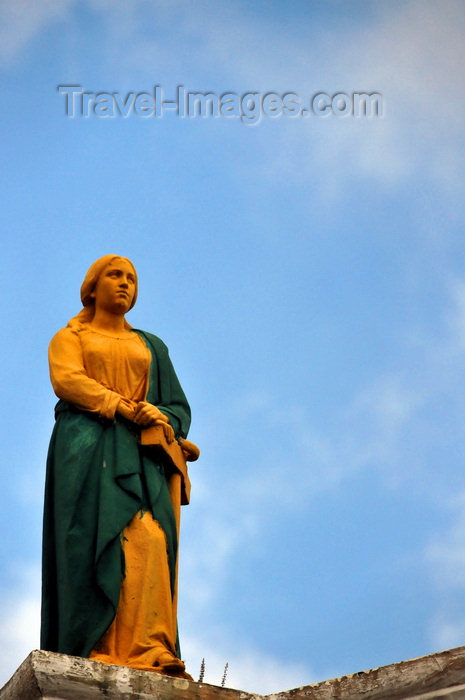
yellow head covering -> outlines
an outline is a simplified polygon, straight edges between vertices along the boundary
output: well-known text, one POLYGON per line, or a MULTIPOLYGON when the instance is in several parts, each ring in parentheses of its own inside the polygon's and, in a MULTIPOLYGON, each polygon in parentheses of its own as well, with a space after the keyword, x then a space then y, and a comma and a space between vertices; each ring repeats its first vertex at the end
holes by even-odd
MULTIPOLYGON (((93 263, 88 270, 81 286, 80 293, 82 303, 84 308, 74 317, 69 321, 68 326, 76 326, 91 321, 95 313, 94 300, 91 295, 94 290, 100 276, 106 267, 115 260, 123 260, 130 264, 134 271, 135 279, 135 291, 130 308, 133 308, 137 299, 138 289, 138 282, 137 273, 133 264, 129 259, 122 256, 108 254, 100 258, 93 263)), ((129 324, 125 323, 126 327, 130 328, 129 324)))

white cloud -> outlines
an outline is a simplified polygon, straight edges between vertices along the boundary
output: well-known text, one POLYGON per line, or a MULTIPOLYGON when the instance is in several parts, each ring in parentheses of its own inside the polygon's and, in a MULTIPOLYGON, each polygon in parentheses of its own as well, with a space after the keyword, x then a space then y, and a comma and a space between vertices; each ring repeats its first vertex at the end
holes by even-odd
POLYGON ((450 284, 450 292, 453 302, 450 312, 447 319, 449 328, 450 335, 453 340, 453 345, 452 349, 457 353, 462 354, 465 350, 465 280, 455 279, 450 284))
MULTIPOLYGON (((235 644, 230 642, 213 646, 206 636, 194 635, 187 633, 182 640, 182 653, 187 665, 187 669, 196 681, 199 677, 201 660, 205 658, 205 671, 204 682, 214 685, 220 685, 227 662, 228 666, 225 687, 236 688, 244 691, 265 694, 287 690, 315 682, 315 675, 310 668, 301 664, 293 664, 285 663, 277 657, 265 654, 258 649, 250 647, 245 640, 236 640, 235 644)), ((227 639, 228 635, 223 633, 222 638, 227 639)))
MULTIPOLYGON (((280 518, 286 519, 310 508, 312 500, 341 487, 364 470, 376 471, 390 488, 413 478, 402 459, 404 437, 416 419, 415 412, 421 404, 422 396, 395 378, 387 377, 361 393, 326 434, 312 427, 309 417, 303 409, 293 411, 288 405, 283 419, 273 400, 265 408, 261 397, 255 403, 248 394, 245 403, 249 408, 245 412, 253 425, 259 426, 261 438, 257 453, 247 453, 248 440, 245 436, 240 446, 230 446, 231 450, 240 455, 244 449, 248 456, 244 464, 229 455, 212 463, 211 470, 220 469, 224 472, 218 489, 218 482, 207 485, 198 473, 195 480, 200 483, 201 503, 194 494, 196 519, 184 525, 181 546, 181 619, 189 618, 192 610, 210 626, 214 625, 214 617, 218 614, 217 603, 224 593, 232 568, 238 566, 245 548, 249 552, 266 547, 268 525, 280 518), (257 415, 265 415, 267 419, 259 423, 257 415)), ((237 419, 236 402, 231 402, 232 415, 223 415, 224 423, 232 433, 241 435, 233 416, 237 419)), ((211 473, 205 464, 206 474, 211 473)))
MULTIPOLYGON (((439 595, 436 610, 432 611, 429 629, 432 650, 449 648, 463 644, 465 639, 465 619, 462 614, 463 604, 463 591, 465 584, 465 492, 457 489, 457 478, 448 481, 440 471, 437 475, 437 483, 431 482, 430 488, 437 493, 435 506, 447 523, 432 536, 424 549, 424 560, 429 569, 429 576, 439 595)), ((464 441, 465 427, 463 421, 465 406, 462 388, 464 374, 463 369, 465 350, 465 281, 453 277, 448 286, 449 303, 444 314, 444 333, 441 339, 432 347, 421 378, 429 394, 430 403, 447 408, 447 424, 439 423, 433 437, 434 442, 445 433, 447 442, 453 442, 460 454, 464 441), (453 431, 449 436, 450 425, 453 431)))
POLYGON ((40 624, 40 588, 41 576, 39 566, 13 564, 6 570, 5 579, 7 574, 12 581, 11 586, 7 588, 3 585, 0 589, 2 600, 2 605, 0 609, 0 647, 2 651, 0 659, 0 686, 6 683, 16 669, 33 649, 38 649, 40 642, 39 636, 40 624))
POLYGON ((436 534, 427 547, 425 553, 426 559, 431 567, 432 575, 440 588, 454 588, 462 591, 465 585, 465 492, 451 497, 445 507, 453 513, 452 522, 448 529, 444 532, 436 534))
POLYGON ((462 614, 463 604, 463 591, 465 584, 465 492, 450 496, 443 505, 443 509, 450 514, 450 523, 447 529, 437 532, 430 540, 424 552, 424 558, 430 570, 430 577, 440 594, 439 602, 430 622, 429 627, 429 634, 433 649, 446 649, 465 644, 465 619, 462 614))
MULTIPOLYGON (((397 7, 382 5, 369 26, 355 27, 353 32, 345 34, 324 65, 324 75, 319 77, 322 83, 334 84, 334 74, 345 91, 378 91, 384 95, 385 115, 382 119, 358 120, 348 117, 343 119, 313 120, 307 138, 292 124, 286 124, 282 150, 272 154, 288 177, 299 176, 318 165, 318 178, 315 184, 322 197, 329 200, 339 198, 351 182, 364 179, 392 190, 415 178, 419 178, 415 186, 412 181, 411 197, 421 195, 420 181, 439 187, 442 195, 456 201, 458 196, 463 197, 463 150, 462 127, 465 117, 465 101, 460 87, 465 79, 465 15, 463 3, 452 0, 441 4, 428 2, 409 2, 397 7), (301 144, 300 154, 296 154, 295 143, 301 144)), ((285 64, 291 76, 294 72, 292 67, 293 57, 292 51, 285 64)))
POLYGON ((402 381, 402 377, 388 375, 378 379, 369 387, 360 391, 349 405, 334 417, 334 422, 325 432, 315 427, 305 409, 290 411, 284 418, 276 409, 276 401, 270 403, 267 413, 270 425, 262 427, 262 435, 279 435, 274 444, 265 446, 263 460, 254 466, 253 471, 242 479, 241 501, 249 503, 251 507, 278 500, 281 508, 295 511, 298 507, 306 508, 311 499, 330 489, 336 488, 345 481, 364 469, 381 471, 390 479, 396 475, 396 469, 402 452, 403 438, 411 422, 416 420, 416 412, 424 402, 423 391, 402 381), (283 464, 286 473, 289 478, 283 479, 283 464))
POLYGON ((433 619, 430 625, 430 637, 433 650, 444 650, 463 645, 465 638, 465 619, 456 617, 452 620, 448 619, 443 615, 439 615, 433 619))
POLYGON ((34 0, 23 0, 19 2, 11 2, 11 0, 1 0, 0 5, 0 63, 7 64, 17 57, 24 50, 28 43, 51 24, 65 17, 76 0, 42 0, 38 3, 34 0))
POLYGON ((239 523, 233 528, 217 507, 212 503, 209 507, 206 515, 196 527, 197 541, 182 549, 182 578, 185 584, 182 596, 186 603, 199 608, 206 608, 212 600, 216 592, 221 591, 221 585, 226 578, 232 555, 246 539, 246 534, 239 523))
MULTIPOLYGON (((465 432, 461 417, 465 412, 465 399, 458 379, 462 372, 464 349, 462 333, 465 286, 458 280, 451 288, 450 298, 443 313, 443 332, 436 340, 416 330, 415 345, 405 338, 405 351, 409 353, 395 371, 381 375, 368 386, 359 389, 351 401, 333 414, 331 425, 316 425, 307 407, 286 405, 284 414, 277 396, 248 392, 225 402, 222 419, 227 433, 222 433, 215 416, 205 435, 214 435, 219 446, 209 454, 204 451, 203 462, 194 478, 195 519, 184 532, 181 547, 181 604, 209 615, 208 610, 222 594, 232 567, 236 566, 242 548, 266 547, 266 534, 270 520, 292 516, 311 507, 312 500, 340 488, 362 473, 375 474, 386 489, 414 489, 441 510, 441 499, 454 492, 437 468, 430 469, 431 452, 436 452, 452 438, 456 444, 465 443, 465 432), (447 425, 442 410, 448 406, 447 425), (221 452, 222 439, 229 449, 221 452), (231 435, 238 436, 237 442, 231 442, 231 435), (247 454, 245 462, 236 456, 247 454), (194 542, 190 528, 196 533, 194 542)), ((426 556, 443 585, 464 587, 465 581, 465 499, 454 498, 454 526, 430 542, 426 556)))

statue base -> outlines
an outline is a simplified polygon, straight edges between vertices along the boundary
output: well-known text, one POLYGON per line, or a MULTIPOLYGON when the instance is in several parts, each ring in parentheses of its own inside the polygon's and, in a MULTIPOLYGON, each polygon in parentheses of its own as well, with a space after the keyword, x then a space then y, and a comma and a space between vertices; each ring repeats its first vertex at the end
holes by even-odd
POLYGON ((186 680, 171 678, 154 673, 137 671, 129 668, 103 664, 96 661, 43 651, 32 651, 5 686, 0 691, 0 700, 95 700, 107 698, 114 700, 321 700, 432 700, 437 699, 465 700, 465 646, 454 649, 302 687, 265 696, 186 680))

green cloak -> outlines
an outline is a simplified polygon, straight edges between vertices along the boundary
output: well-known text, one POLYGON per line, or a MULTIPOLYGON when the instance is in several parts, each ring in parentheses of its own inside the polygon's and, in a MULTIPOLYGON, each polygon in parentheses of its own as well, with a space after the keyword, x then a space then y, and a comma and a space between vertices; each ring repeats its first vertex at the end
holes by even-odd
MULTIPOLYGON (((48 452, 44 508, 41 649, 86 657, 110 625, 116 614, 124 571, 124 556, 121 544, 121 533, 138 511, 149 509, 166 534, 172 591, 174 587, 177 550, 176 526, 163 465, 156 462, 139 446, 135 426, 117 416, 114 421, 101 420, 93 414, 79 410, 61 399, 55 409, 56 421, 48 452)), ((168 417, 177 437, 186 437, 190 423, 190 409, 163 342, 154 335, 136 330, 152 354, 147 400, 155 405, 168 417)))

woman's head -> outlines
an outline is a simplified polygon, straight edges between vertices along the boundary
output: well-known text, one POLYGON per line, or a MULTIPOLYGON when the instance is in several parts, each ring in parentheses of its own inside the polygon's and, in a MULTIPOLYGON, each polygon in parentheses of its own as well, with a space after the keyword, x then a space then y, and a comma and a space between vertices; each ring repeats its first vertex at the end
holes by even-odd
POLYGON ((119 260, 123 260, 131 266, 134 272, 135 280, 135 291, 130 308, 134 306, 137 298, 138 286, 137 273, 133 264, 128 258, 109 254, 100 258, 91 265, 87 273, 81 286, 81 300, 84 307, 93 306, 94 302, 93 294, 97 285, 99 279, 107 267, 119 260))
MULTIPOLYGON (((134 294, 129 308, 133 307, 137 299, 138 289, 138 284, 137 273, 132 262, 127 258, 120 256, 110 254, 102 257, 95 261, 90 267, 86 274, 80 290, 82 304, 84 308, 74 317, 69 321, 68 325, 72 327, 78 327, 80 324, 92 321, 95 311, 95 301, 94 299, 96 286, 100 278, 106 269, 119 261, 123 261, 131 266, 134 272, 135 284, 134 294)), ((129 329, 130 327, 125 320, 125 324, 129 329)))

